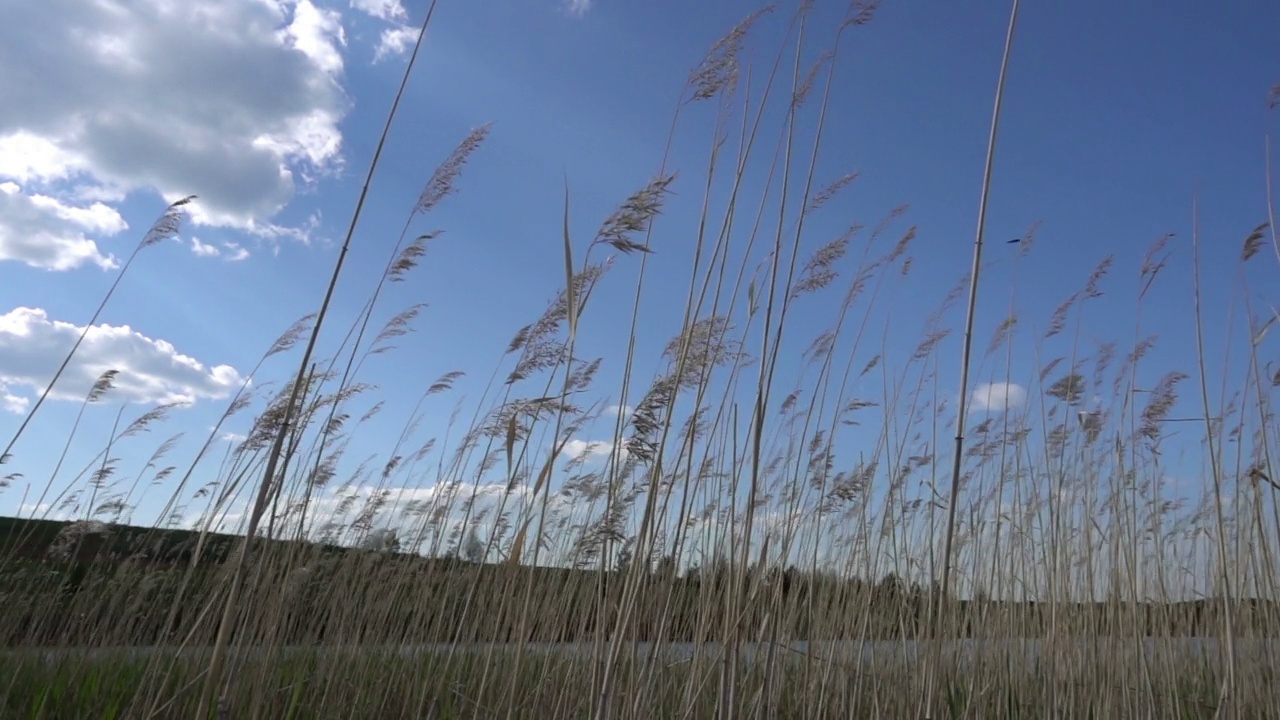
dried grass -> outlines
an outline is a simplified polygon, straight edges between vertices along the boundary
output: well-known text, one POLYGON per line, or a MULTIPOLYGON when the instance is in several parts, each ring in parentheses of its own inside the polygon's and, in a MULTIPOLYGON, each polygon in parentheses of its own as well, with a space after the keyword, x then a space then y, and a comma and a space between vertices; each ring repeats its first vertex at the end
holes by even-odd
MULTIPOLYGON (((1136 271, 1136 306, 1104 289, 1126 270, 1109 256, 1046 318, 1016 302, 993 318, 975 312, 980 260, 944 294, 918 280, 928 229, 900 225, 908 206, 881 208, 879 222, 846 215, 857 172, 815 186, 824 125, 846 34, 874 28, 875 3, 853 2, 832 48, 813 51, 807 3, 784 26, 796 52, 788 92, 745 81, 751 35, 773 8, 752 14, 717 44, 691 75, 678 107, 706 98, 716 141, 703 168, 656 171, 577 246, 566 191, 563 289, 512 338, 481 397, 457 398, 473 369, 412 377, 405 399, 368 381, 364 361, 397 353, 421 316, 463 300, 445 297, 390 313, 366 341, 386 281, 408 283, 440 231, 408 232, 450 195, 492 129, 473 130, 431 175, 350 330, 317 355, 330 298, 272 342, 193 459, 172 460, 178 436, 138 450, 176 408, 162 404, 131 421, 110 406, 117 372, 102 372, 79 410, 114 414, 112 433, 70 482, 60 460, 36 504, 74 509, 77 522, 0 525, 0 590, 6 603, 0 716, 31 717, 285 717, 773 718, 778 717, 1280 717, 1275 637, 1280 630, 1275 398, 1280 375, 1264 353, 1274 310, 1243 303, 1249 342, 1220 360, 1230 378, 1245 378, 1213 408, 1203 339, 1195 369, 1156 366, 1142 307, 1186 295, 1165 282, 1172 234, 1156 240, 1136 271), (636 275, 635 306, 607 308, 630 339, 657 328, 670 340, 593 358, 600 289, 627 273, 636 275), (1202 492, 1169 489, 1169 459, 1190 433, 1211 470, 1202 492), (1025 388, 1027 403, 977 412, 966 403, 969 376, 1025 388), (1138 316, 1132 341, 1100 339, 1078 348, 1095 307, 1138 316), (915 340, 901 337, 905 292, 941 294, 915 340), (254 409, 252 428, 218 463, 207 456, 227 420, 254 409), (133 505, 149 492, 170 492, 155 528, 128 526, 133 505), (687 288, 655 287, 644 268, 654 263, 689 263, 687 288), (961 341, 966 344, 960 396, 938 372, 961 341), (1200 387, 1195 419, 1170 430, 1188 404, 1178 393, 1192 377, 1200 387), (297 360, 297 373, 270 383, 259 377, 269 358, 297 360), (772 156, 760 121, 771 98, 782 118, 772 156), (686 300, 672 317, 652 310, 645 299, 656 291, 686 300), (963 338, 949 315, 970 289, 963 338), (971 366, 968 346, 977 330, 991 341, 971 366), (175 515, 198 515, 194 533, 168 527, 175 515), (392 413, 413 405, 398 434, 392 413)), ((1238 259, 1245 288, 1265 243, 1266 223, 1247 235, 1238 259)), ((141 244, 176 234, 183 205, 175 202, 141 244)), ((1032 226, 1018 247, 1019 272, 1033 272, 1032 226)), ((62 455, 82 436, 72 423, 62 455)))

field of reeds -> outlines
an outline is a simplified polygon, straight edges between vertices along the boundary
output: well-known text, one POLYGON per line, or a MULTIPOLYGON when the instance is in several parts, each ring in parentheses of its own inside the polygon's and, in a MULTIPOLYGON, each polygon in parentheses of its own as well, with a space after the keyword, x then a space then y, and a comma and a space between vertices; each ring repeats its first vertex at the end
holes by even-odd
MULTIPOLYGON (((28 482, 35 502, 77 520, 18 518, 0 521, 0 716, 7 718, 1046 718, 1280 718, 1279 489, 1271 449, 1279 438, 1271 404, 1279 382, 1266 332, 1280 315, 1251 301, 1250 276, 1278 271, 1280 248, 1270 224, 1244 218, 1238 244, 1155 236, 1139 268, 1106 257, 1048 317, 1023 316, 1013 287, 984 288, 984 225, 1002 91, 997 89, 981 200, 973 266, 942 289, 913 281, 928 262, 906 206, 866 219, 843 211, 858 175, 820 176, 819 161, 847 46, 874 29, 875 2, 855 2, 836 33, 809 26, 807 2, 753 13, 714 45, 680 92, 670 131, 706 137, 705 165, 673 168, 669 158, 604 220, 577 216, 568 185, 554 253, 564 259, 559 294, 496 352, 497 368, 466 368, 422 380, 413 409, 393 433, 369 370, 425 312, 448 312, 449 297, 404 309, 384 309, 388 286, 412 282, 438 234, 432 211, 466 186, 467 164, 497 129, 481 124, 431 174, 395 245, 351 247, 366 199, 362 192, 324 298, 269 348, 195 456, 174 461, 171 440, 134 459, 125 451, 181 410, 161 405, 120 426, 77 480, 24 478, 21 437, 46 398, 33 404, 2 452, 6 483, 28 482), (1142 308, 1189 295, 1165 282, 1172 266, 1192 276, 1194 353, 1183 366, 1158 367, 1142 308), (1223 319, 1202 317, 1201 267, 1238 262, 1246 343, 1213 356, 1204 336, 1223 319), (350 253, 381 253, 386 264, 351 326, 327 322, 350 253), (1201 454, 1202 481, 1170 488, 1166 451, 1171 426, 1201 454), (1024 387, 1027 400, 977 413, 967 406, 979 377, 990 387, 1024 387), (608 357, 586 351, 604 312, 631 340, 608 357), (253 412, 252 430, 219 465, 211 449, 227 423, 253 412), (1092 343, 1089 322, 1102 315, 1134 315, 1133 334, 1092 343), (764 62, 744 60, 759 22, 785 26, 789 47, 754 49, 764 62), (689 273, 687 286, 654 288, 645 280, 651 263, 677 263, 689 273), (664 208, 676 193, 700 208, 694 223, 665 228, 664 208), (978 317, 977 298, 986 291, 1013 298, 1001 318, 978 317), (937 303, 925 318, 892 313, 902 297, 924 295, 937 303), (450 404, 456 383, 493 373, 481 397, 450 404), (151 527, 131 522, 145 494, 167 493, 151 527), (684 299, 676 316, 658 316, 646 300, 658 292, 684 299), (906 353, 887 339, 907 324, 920 334, 906 353), (669 342, 652 347, 636 339, 653 326, 670 328, 669 342), (584 429, 602 427, 609 440, 582 445, 584 429), (1118 283, 1133 284, 1133 303, 1109 292, 1118 283), (653 253, 655 235, 685 239, 653 253), (827 320, 815 337, 798 318, 827 320), (817 63, 801 62, 828 35, 817 63), (273 386, 265 369, 289 367, 273 386)), ((118 273, 125 283, 136 257, 179 234, 191 197, 169 206, 118 273)), ((1010 253, 1015 283, 1037 240, 1033 225, 1010 253)), ((110 401, 116 370, 104 371, 80 410, 110 401)), ((364 191, 378 175, 375 153, 364 191)))

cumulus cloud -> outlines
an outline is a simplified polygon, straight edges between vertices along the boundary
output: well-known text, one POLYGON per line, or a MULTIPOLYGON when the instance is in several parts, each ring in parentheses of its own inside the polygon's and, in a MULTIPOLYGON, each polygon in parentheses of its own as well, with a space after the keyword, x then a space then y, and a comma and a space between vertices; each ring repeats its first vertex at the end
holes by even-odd
MULTIPOLYGON (((127 326, 113 326, 103 323, 90 328, 75 356, 49 397, 81 401, 98 377, 107 370, 119 370, 109 397, 140 403, 171 402, 193 402, 202 398, 223 398, 240 387, 244 380, 236 369, 227 365, 207 366, 189 356, 182 354, 171 344, 163 340, 150 338, 127 326)), ((26 401, 12 393, 20 387, 40 393, 84 328, 71 323, 51 320, 43 309, 20 307, 0 316, 0 393, 8 407, 10 398, 26 401)))
POLYGON ((970 399, 970 407, 975 411, 989 411, 1000 412, 1022 406, 1026 398, 1026 389, 1015 383, 997 382, 979 384, 973 390, 970 399))
POLYGON ((69 176, 85 163, 85 159, 44 137, 20 130, 0 138, 0 174, 23 183, 39 181, 46 182, 69 176))
POLYGON ((318 7, 311 0, 179 3, 174 0, 137 0, 127 3, 50 0, 36 3, 2 3, 0 11, 0 108, 0 182, 10 182, 0 197, 0 257, 54 270, 112 261, 96 244, 125 228, 109 204, 135 192, 155 192, 167 200, 193 193, 201 199, 191 207, 193 221, 259 232, 272 230, 271 217, 293 198, 299 182, 339 166, 341 142, 339 123, 348 106, 339 83, 345 37, 338 12, 318 7))
POLYGON ((286 27, 277 33, 287 44, 303 53, 326 73, 337 74, 343 69, 343 60, 337 45, 345 45, 346 41, 340 15, 337 11, 319 9, 308 0, 300 0, 295 7, 293 21, 286 27))
POLYGON ((579 17, 585 14, 592 6, 594 0, 563 0, 564 8, 571 14, 579 17))
POLYGON ((95 241, 87 236, 86 232, 113 235, 128 227, 117 211, 99 202, 79 207, 67 204, 46 195, 24 193, 19 185, 11 181, 0 182, 0 260, 14 260, 41 269, 60 271, 91 263, 105 269, 117 267, 118 263, 113 256, 103 254, 95 241))

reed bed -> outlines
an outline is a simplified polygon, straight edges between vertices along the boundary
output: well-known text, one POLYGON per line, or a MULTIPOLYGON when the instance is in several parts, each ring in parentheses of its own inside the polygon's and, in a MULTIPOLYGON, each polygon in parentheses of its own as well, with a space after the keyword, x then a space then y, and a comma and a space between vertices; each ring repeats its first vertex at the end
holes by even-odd
MULTIPOLYGON (((251 708, 262 717, 298 718, 379 717, 478 717, 521 716, 586 717, 593 713, 590 648, 529 650, 518 665, 514 650, 473 648, 452 654, 440 647, 405 653, 377 648, 341 649, 286 648, 270 659, 254 653, 241 658, 237 667, 256 680, 238 685, 228 694, 228 707, 251 708)), ((1217 703, 1217 671, 1200 657, 1171 653, 1150 664, 1156 678, 1148 682, 1137 669, 1141 662, 1125 644, 1070 654, 1071 664, 1053 675, 1028 663, 1012 663, 1004 650, 968 656, 964 663, 947 663, 941 687, 942 717, 1042 718, 1055 692, 1063 698, 1056 710, 1068 717, 1212 717, 1217 703)), ((735 681, 745 699, 729 711, 736 717, 769 712, 781 717, 916 717, 925 684, 915 661, 856 665, 852 656, 831 663, 791 649, 769 670, 747 658, 735 681), (828 683, 815 678, 814 664, 834 666, 828 683), (772 677, 778 689, 766 702, 764 693, 772 677)), ((13 684, 38 689, 28 696, 11 693, 4 712, 13 717, 132 717, 130 709, 147 684, 148 658, 116 651, 79 659, 6 656, 0 663, 13 684)), ((623 662, 624 677, 645 676, 643 698, 614 697, 609 711, 620 717, 712 717, 723 711, 718 689, 723 665, 718 657, 691 659, 668 653, 650 668, 628 656, 623 662)), ((182 685, 198 679, 207 664, 207 653, 194 653, 173 663, 164 692, 173 702, 158 710, 163 718, 198 715, 182 685)), ((1249 680, 1259 684, 1243 711, 1250 717, 1266 717, 1265 708, 1278 701, 1272 672, 1249 672, 1249 680)))
MULTIPOLYGON (((1021 313, 1017 285, 1036 282, 1021 264, 1034 253, 1036 226, 1014 248, 1010 307, 998 318, 978 312, 982 259, 947 287, 915 281, 929 258, 906 205, 868 213, 855 201, 859 176, 820 169, 829 106, 849 71, 848 48, 875 28, 875 2, 854 2, 836 30, 810 23, 811 4, 764 8, 730 30, 692 71, 673 112, 670 136, 706 139, 705 164, 678 168, 669 156, 584 237, 569 182, 554 254, 564 256, 560 293, 516 332, 494 367, 413 379, 415 404, 397 433, 387 433, 380 389, 364 378, 424 312, 447 312, 448 300, 385 310, 386 288, 413 280, 439 233, 431 212, 465 187, 469 163, 500 128, 478 125, 428 178, 381 273, 349 328, 325 323, 383 146, 381 140, 323 303, 279 336, 194 457, 172 461, 173 440, 134 460, 130 449, 179 410, 162 405, 117 428, 92 464, 68 483, 59 463, 35 502, 75 520, 6 519, 0 529, 1 714, 7 718, 821 718, 1255 718, 1280 717, 1276 552, 1280 549, 1272 399, 1280 378, 1268 360, 1274 309, 1248 303, 1252 273, 1274 273, 1271 226, 1247 221, 1237 247, 1245 339, 1218 361, 1205 346, 1200 265, 1222 247, 1156 235, 1140 268, 1121 268, 1108 256, 1048 318, 1021 313), (1157 367, 1142 308, 1189 295, 1164 281, 1174 262, 1193 268, 1198 356, 1186 367, 1157 367), (1192 489, 1169 487, 1166 452, 1171 424, 1199 436, 1205 478, 1192 489), (957 415, 950 364, 963 356, 960 388, 1024 388, 1026 398, 957 415), (1090 320, 1132 312, 1132 336, 1088 343, 1090 320), (252 412, 252 429, 219 464, 211 449, 227 424, 252 412), (601 316, 626 328, 625 346, 595 357, 601 316), (687 269, 686 287, 654 287, 646 271, 657 262, 687 269), (131 522, 142 496, 169 493, 151 527, 131 522), (755 48, 753 30, 766 21, 786 29, 784 47, 755 48), (894 310, 907 295, 932 297, 937 309, 920 319, 894 310), (458 382, 490 372, 481 396, 448 404, 458 382), (674 317, 653 311, 654 294, 684 299, 674 317), (1136 286, 1135 304, 1107 295, 1115 281, 1136 286), (667 222, 676 198, 694 209, 691 222, 667 222), (667 343, 644 343, 652 327, 670 330, 667 343), (814 337, 801 317, 829 322, 814 337), (264 383, 283 361, 297 370, 264 383)), ((189 197, 167 208, 138 251, 179 234, 189 197)), ((8 443, 4 472, 16 484, 28 447, 19 442, 37 402, 8 443)), ((83 402, 82 414, 111 401, 115 371, 106 371, 83 402)), ((993 120, 984 209, 998 133, 993 120)))

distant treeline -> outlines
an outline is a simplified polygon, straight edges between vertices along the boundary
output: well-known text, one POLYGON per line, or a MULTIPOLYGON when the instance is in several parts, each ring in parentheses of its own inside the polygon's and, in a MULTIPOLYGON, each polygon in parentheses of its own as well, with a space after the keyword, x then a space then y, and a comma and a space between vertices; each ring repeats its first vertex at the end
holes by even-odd
MULTIPOLYGON (((492 564, 283 541, 260 541, 245 583, 255 611, 241 622, 243 640, 291 644, 547 642, 587 642, 615 628, 624 581, 622 573, 492 564)), ((0 596, 6 609, 0 630, 8 645, 132 645, 176 642, 205 643, 212 639, 225 586, 224 561, 241 546, 239 536, 207 535, 194 571, 188 572, 199 538, 194 532, 114 526, 81 531, 65 523, 0 518, 0 596)), ((740 639, 780 641, 919 638, 925 636, 934 590, 887 577, 874 582, 787 569, 751 569, 740 579, 725 566, 694 569, 679 576, 669 561, 638 577, 641 598, 630 626, 632 638, 681 642, 724 639, 735 622, 740 639), (743 595, 736 618, 730 611, 736 581, 743 595)), ((1135 635, 1204 637, 1221 635, 1223 602, 1201 601, 1166 604, 1098 603, 1052 604, 1025 602, 951 600, 943 604, 947 636, 1042 637, 1053 627, 1068 635, 1135 635)), ((1275 636, 1279 606, 1247 600, 1236 605, 1236 630, 1251 636, 1275 636)))

